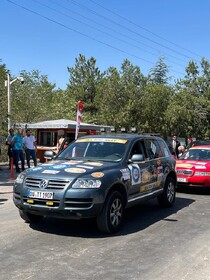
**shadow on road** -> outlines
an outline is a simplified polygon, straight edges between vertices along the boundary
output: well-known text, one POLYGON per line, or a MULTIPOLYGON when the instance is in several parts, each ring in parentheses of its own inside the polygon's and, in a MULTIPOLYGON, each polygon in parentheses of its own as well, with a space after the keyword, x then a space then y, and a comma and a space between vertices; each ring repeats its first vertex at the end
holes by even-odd
POLYGON ((204 188, 200 187, 178 187, 177 190, 177 192, 182 193, 192 194, 201 195, 210 195, 210 186, 209 188, 203 187, 204 188))
POLYGON ((0 197, 0 205, 5 203, 8 199, 1 199, 0 197))
POLYGON ((97 228, 96 223, 94 219, 89 219, 77 221, 51 218, 46 218, 41 222, 37 224, 31 224, 30 226, 35 230, 58 235, 67 236, 74 236, 88 238, 102 238, 107 237, 127 235, 133 233, 143 230, 148 227, 157 222, 163 220, 169 222, 177 222, 176 219, 169 218, 171 215, 176 213, 180 210, 192 204, 195 200, 187 198, 176 198, 176 202, 173 208, 160 208, 158 203, 156 199, 151 200, 128 209, 126 209, 124 223, 122 229, 118 232, 114 234, 110 235, 104 234, 100 232, 97 228))

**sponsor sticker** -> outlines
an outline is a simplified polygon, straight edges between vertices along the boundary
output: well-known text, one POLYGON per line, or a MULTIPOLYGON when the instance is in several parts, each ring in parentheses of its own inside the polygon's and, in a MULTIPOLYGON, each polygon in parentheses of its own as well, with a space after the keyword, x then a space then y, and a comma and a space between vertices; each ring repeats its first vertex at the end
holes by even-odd
POLYGON ((28 169, 30 171, 35 171, 42 170, 42 167, 36 167, 28 169))
POLYGON ((60 164, 61 165, 56 165, 50 166, 50 169, 63 169, 67 167, 66 165, 60 164))
POLYGON ((103 172, 95 172, 90 175, 96 178, 101 178, 105 175, 104 174, 103 172))
POLYGON ((130 176, 131 178, 130 173, 130 172, 128 168, 125 168, 120 170, 121 171, 123 180, 130 180, 130 176))
POLYGON ((138 165, 139 164, 133 164, 128 166, 131 171, 132 186, 133 185, 135 185, 141 183, 141 180, 140 169, 138 165))
POLYGON ((176 167, 183 168, 191 168, 194 166, 191 164, 178 164, 177 162, 176 167))
POLYGON ((104 142, 119 143, 124 144, 128 141, 126 139, 122 139, 106 138, 85 138, 81 139, 77 139, 76 142, 104 142))
POLYGON ((77 167, 89 169, 94 169, 94 167, 92 166, 78 165, 77 166, 77 167))
POLYGON ((99 162, 84 162, 84 164, 94 166, 102 166, 103 164, 99 162))
POLYGON ((64 164, 69 165, 74 165, 82 163, 84 161, 69 160, 71 161, 68 161, 61 164, 63 164, 66 165, 64 164))
POLYGON ((85 169, 81 168, 68 168, 64 169, 65 172, 72 173, 84 173, 87 171, 85 169))
POLYGON ((148 184, 150 185, 145 185, 140 187, 140 192, 148 191, 153 189, 155 186, 155 184, 148 184))
POLYGON ((195 165, 195 169, 206 169, 206 166, 202 165, 195 165))
POLYGON ((53 170, 45 170, 43 171, 42 172, 42 173, 49 174, 57 174, 61 171, 53 170))

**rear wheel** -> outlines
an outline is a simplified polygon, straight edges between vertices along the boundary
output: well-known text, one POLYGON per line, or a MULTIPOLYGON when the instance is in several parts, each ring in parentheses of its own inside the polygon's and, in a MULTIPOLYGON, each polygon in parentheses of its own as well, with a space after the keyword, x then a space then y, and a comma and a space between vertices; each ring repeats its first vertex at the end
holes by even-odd
POLYGON ((172 177, 168 177, 166 180, 163 192, 158 198, 158 200, 159 204, 163 207, 170 207, 174 204, 176 191, 175 188, 175 182, 173 178, 172 177))
POLYGON ((124 203, 123 198, 120 192, 116 191, 113 191, 108 197, 106 201, 103 209, 101 213, 97 218, 97 224, 100 231, 108 233, 112 233, 117 231, 120 227, 121 226, 124 214, 124 203))
POLYGON ((28 223, 36 223, 40 222, 43 218, 43 216, 40 216, 29 213, 28 212, 23 210, 19 210, 20 217, 28 223))

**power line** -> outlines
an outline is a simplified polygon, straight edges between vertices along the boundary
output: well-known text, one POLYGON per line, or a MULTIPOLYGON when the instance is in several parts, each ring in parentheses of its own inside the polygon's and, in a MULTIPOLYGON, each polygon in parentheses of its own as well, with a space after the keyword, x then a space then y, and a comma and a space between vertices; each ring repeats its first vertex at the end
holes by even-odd
POLYGON ((46 16, 39 13, 23 6, 14 2, 11 0, 5 0, 21 8, 38 16, 56 24, 67 29, 79 34, 86 37, 90 39, 98 42, 109 47, 126 54, 134 57, 141 60, 145 61, 145 62, 153 64, 152 62, 139 57, 135 55, 120 49, 109 44, 101 41, 95 38, 85 34, 79 31, 67 26, 66 25, 59 22, 46 16))
MULTIPOLYGON (((60 26, 66 29, 70 30, 74 32, 90 39, 106 46, 127 55, 135 58, 146 62, 150 64, 154 65, 154 63, 129 52, 123 50, 107 43, 90 36, 79 31, 55 20, 48 17, 37 12, 26 7, 22 5, 18 4, 11 0, 5 0, 8 2, 23 9, 40 17, 44 19, 60 26)), ((171 71, 179 74, 184 75, 184 74, 180 72, 175 70, 171 70, 171 71)))
MULTIPOLYGON (((139 47, 139 46, 136 45, 128 42, 110 34, 101 30, 100 29, 88 24, 81 21, 70 16, 69 15, 59 11, 45 4, 44 4, 37 0, 31 0, 49 9, 54 11, 59 14, 63 15, 76 21, 83 24, 83 25, 87 26, 104 34, 119 41, 124 43, 141 50, 147 53, 156 57, 158 55, 154 53, 139 47)), ((50 0, 50 2, 51 2, 62 8, 63 8, 66 10, 71 11, 71 10, 59 4, 54 1, 50 0)), ((174 62, 171 61, 172 63, 182 67, 184 67, 184 65, 174 62)), ((117 31, 112 29, 111 29, 99 23, 96 24, 101 25, 115 32, 117 31)), ((118 34, 120 34, 132 40, 133 40, 132 38, 121 33, 118 34)), ((79 14, 77 15, 84 17, 79 13, 78 13, 74 11, 74 13, 79 14)), ((176 59, 177 59, 176 57, 169 55, 170 56, 176 59)), ((90 20, 89 18, 85 17, 83 18, 90 20)), ((94 22, 96 23, 97 22, 93 21, 94 22)), ((134 41, 136 41, 135 39, 134 41)), ((181 61, 183 61, 182 59, 181 61)), ((170 60, 169 61, 170 63, 170 60)))
POLYGON ((84 5, 78 3, 74 0, 65 0, 69 2, 70 1, 74 3, 74 4, 87 10, 93 14, 99 16, 97 17, 103 18, 108 21, 113 23, 118 26, 119 26, 124 29, 128 30, 128 31, 153 43, 171 51, 179 55, 189 59, 191 60, 192 58, 182 53, 164 45, 153 40, 143 35, 142 35, 127 27, 122 25, 119 23, 100 14, 91 9, 84 5))
POLYGON ((124 17, 113 11, 105 7, 98 3, 93 0, 88 0, 93 3, 94 3, 94 4, 99 6, 113 14, 124 20, 145 31, 153 35, 158 38, 167 42, 175 46, 188 52, 201 58, 202 58, 202 56, 183 47, 157 34, 151 31, 150 30, 143 27, 124 17))

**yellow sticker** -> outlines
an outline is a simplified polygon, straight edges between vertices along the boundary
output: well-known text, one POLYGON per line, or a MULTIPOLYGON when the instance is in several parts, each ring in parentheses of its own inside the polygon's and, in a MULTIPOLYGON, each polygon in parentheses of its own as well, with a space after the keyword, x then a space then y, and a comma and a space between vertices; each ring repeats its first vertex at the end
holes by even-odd
POLYGON ((176 167, 188 168, 192 168, 194 166, 191 164, 176 164, 176 167))
POLYGON ((83 138, 81 139, 82 138, 78 139, 77 138, 76 142, 106 142, 117 143, 124 144, 128 141, 126 139, 122 139, 108 138, 83 138))
POLYGON ((96 178, 100 178, 104 176, 104 173, 100 172, 95 172, 91 174, 92 176, 96 178))

